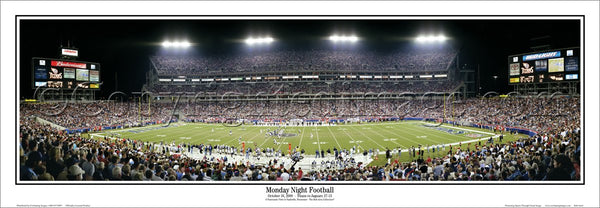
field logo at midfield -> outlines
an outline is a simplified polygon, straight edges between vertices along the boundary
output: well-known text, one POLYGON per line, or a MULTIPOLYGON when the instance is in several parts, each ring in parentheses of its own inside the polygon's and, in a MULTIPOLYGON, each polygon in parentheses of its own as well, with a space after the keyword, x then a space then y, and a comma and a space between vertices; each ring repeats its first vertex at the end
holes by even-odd
POLYGON ((465 136, 473 138, 477 138, 482 137, 484 136, 481 134, 477 134, 473 133, 471 134, 466 134, 465 136))

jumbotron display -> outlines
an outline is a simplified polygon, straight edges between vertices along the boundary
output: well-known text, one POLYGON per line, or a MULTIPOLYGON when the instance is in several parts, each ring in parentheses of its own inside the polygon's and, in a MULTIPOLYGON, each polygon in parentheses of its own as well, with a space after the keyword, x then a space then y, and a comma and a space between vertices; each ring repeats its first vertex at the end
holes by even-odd
POLYGON ((554 50, 543 52, 513 55, 508 57, 509 79, 509 84, 534 83, 547 83, 573 81, 579 81, 580 77, 580 48, 568 48, 565 49, 554 50))
POLYGON ((78 61, 44 58, 32 58, 33 81, 32 86, 34 89, 39 87, 46 88, 74 89, 78 87, 81 89, 100 89, 100 64, 98 63, 78 61))

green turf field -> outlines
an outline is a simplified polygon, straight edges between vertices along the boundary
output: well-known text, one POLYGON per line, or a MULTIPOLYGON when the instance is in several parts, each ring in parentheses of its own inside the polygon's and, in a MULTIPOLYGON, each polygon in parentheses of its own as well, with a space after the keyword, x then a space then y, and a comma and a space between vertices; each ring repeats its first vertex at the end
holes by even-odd
MULTIPOLYGON (((273 148, 287 152, 288 144, 305 150, 307 155, 314 155, 317 149, 347 149, 355 147, 361 151, 371 149, 379 149, 382 154, 388 148, 392 149, 398 147, 406 151, 410 146, 440 144, 448 144, 490 137, 495 134, 490 131, 476 128, 456 127, 449 125, 442 125, 442 131, 434 127, 428 127, 422 122, 403 122, 373 123, 330 126, 316 126, 286 127, 284 132, 290 134, 297 134, 293 136, 279 138, 265 135, 268 129, 272 131, 278 128, 273 126, 262 126, 244 125, 237 127, 228 127, 218 124, 176 123, 164 128, 164 124, 137 128, 123 129, 92 133, 92 136, 104 136, 124 138, 146 141, 172 143, 209 144, 213 145, 217 144, 241 147, 239 139, 248 147, 273 148), (454 130, 450 133, 446 130, 454 130)), ((510 135, 505 137, 507 141, 515 139, 510 135)))

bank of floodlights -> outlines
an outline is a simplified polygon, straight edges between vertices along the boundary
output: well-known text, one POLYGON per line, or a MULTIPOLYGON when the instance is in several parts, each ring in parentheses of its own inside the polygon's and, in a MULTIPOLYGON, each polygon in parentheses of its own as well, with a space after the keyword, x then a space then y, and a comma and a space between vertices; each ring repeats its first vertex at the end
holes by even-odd
POLYGON ((448 39, 446 36, 442 35, 436 35, 438 36, 433 35, 429 35, 427 36, 423 35, 416 38, 416 42, 421 43, 428 43, 443 42, 447 40, 448 39))
POLYGON ((353 35, 349 36, 335 35, 333 35, 329 37, 329 41, 330 40, 334 42, 356 42, 360 39, 358 37, 353 35))
POLYGON ((191 46, 191 43, 187 41, 164 41, 162 44, 163 47, 168 48, 186 48, 191 46))
POLYGON ((275 40, 271 37, 254 38, 250 37, 245 40, 245 43, 249 45, 262 44, 269 44, 273 42, 275 40))

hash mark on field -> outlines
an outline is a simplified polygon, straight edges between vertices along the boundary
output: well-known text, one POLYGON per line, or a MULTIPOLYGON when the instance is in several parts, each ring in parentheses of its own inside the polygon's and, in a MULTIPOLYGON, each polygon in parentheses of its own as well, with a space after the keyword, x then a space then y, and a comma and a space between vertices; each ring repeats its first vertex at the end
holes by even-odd
MULTIPOLYGON (((382 148, 385 149, 385 147, 378 143, 374 140, 365 134, 361 131, 357 131, 359 132, 364 136, 375 143, 376 144, 382 148)), ((364 130, 364 127, 363 128, 364 130)))
MULTIPOLYGON (((383 130, 391 133, 402 138, 403 139, 407 140, 415 144, 421 144, 417 142, 416 142, 413 140, 398 134, 393 131, 384 129, 381 130, 383 130)), ((407 134, 410 134, 410 133, 407 132, 407 134)), ((414 134, 411 134, 412 135, 414 136, 414 134)), ((400 145, 403 147, 405 146, 400 145)))
POLYGON ((349 136, 352 141, 349 142, 352 143, 353 143, 358 145, 359 146, 357 147, 362 149, 361 145, 359 144, 363 142, 362 140, 354 140, 354 139, 347 131, 343 131, 345 134, 349 136))

